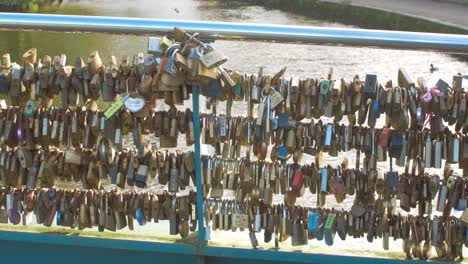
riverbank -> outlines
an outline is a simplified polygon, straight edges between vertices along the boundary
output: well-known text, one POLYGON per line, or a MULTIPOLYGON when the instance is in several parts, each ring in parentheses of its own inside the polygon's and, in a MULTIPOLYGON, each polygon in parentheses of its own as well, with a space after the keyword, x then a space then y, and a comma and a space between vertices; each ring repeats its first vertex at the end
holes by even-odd
MULTIPOLYGON (((431 0, 394 0, 390 1, 386 0, 351 0, 348 4, 359 7, 366 7, 383 11, 395 13, 417 18, 422 20, 426 20, 462 29, 468 31, 468 1, 462 0, 457 0, 460 2, 431 0)), ((321 0, 325 2, 343 3, 343 0, 321 0)))
POLYGON ((52 4, 52 3, 57 2, 61 4, 62 0, 11 0, 0 0, 0 11, 3 12, 33 12, 31 13, 39 12, 41 7, 52 4))
POLYGON ((451 3, 446 3, 436 2, 429 0, 399 0, 395 1, 377 0, 326 0, 322 1, 316 0, 291 0, 287 1, 277 0, 238 0, 239 3, 250 5, 258 5, 267 8, 291 12, 295 14, 302 15, 315 19, 341 23, 369 29, 376 29, 408 31, 462 34, 468 34, 468 24, 455 21, 466 19, 467 6, 451 3), (449 20, 450 16, 457 16, 457 20, 453 19, 449 20), (433 7, 446 6, 441 10, 433 7), (417 5, 417 3, 425 3, 425 5, 417 5), (458 16, 459 12, 466 14, 458 16), (442 13, 436 17, 437 12, 442 13), (429 1, 434 5, 428 5, 429 1))
POLYGON ((38 0, 16 0, 18 1, 12 0, 0 0, 0 10, 3 12, 20 12, 18 11, 25 12, 38 12, 39 10, 39 5, 40 5, 42 1, 38 0))

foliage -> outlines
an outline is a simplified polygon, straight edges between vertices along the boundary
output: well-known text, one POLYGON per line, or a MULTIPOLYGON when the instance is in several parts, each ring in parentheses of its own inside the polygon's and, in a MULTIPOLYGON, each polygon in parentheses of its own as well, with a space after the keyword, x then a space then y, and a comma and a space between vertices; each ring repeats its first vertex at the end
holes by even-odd
POLYGON ((41 6, 49 4, 50 4, 56 1, 53 0, 0 0, 0 11, 13 11, 34 12, 38 12, 40 7, 41 6))

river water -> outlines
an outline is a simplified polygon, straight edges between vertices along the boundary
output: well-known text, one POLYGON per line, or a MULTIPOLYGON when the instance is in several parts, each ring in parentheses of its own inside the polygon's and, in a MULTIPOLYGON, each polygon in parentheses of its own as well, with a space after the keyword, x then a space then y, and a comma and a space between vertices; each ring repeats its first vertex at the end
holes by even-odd
MULTIPOLYGON (((224 52, 229 59, 225 66, 239 71, 256 72, 260 66, 264 66, 264 72, 274 74, 283 67, 287 67, 287 75, 303 77, 316 77, 326 76, 330 67, 334 68, 334 78, 350 80, 356 73, 363 77, 368 73, 376 73, 381 83, 391 79, 396 83, 398 68, 405 67, 413 77, 425 77, 431 86, 440 78, 450 83, 453 74, 460 72, 468 74, 468 63, 457 59, 449 54, 434 52, 380 49, 364 47, 360 48, 254 42, 216 41, 215 46, 224 52), (434 73, 428 71, 431 63, 440 69, 434 73)), ((51 13, 158 18, 163 19, 208 20, 254 23, 268 23, 289 25, 350 27, 345 25, 315 20, 311 18, 254 6, 241 6, 226 0, 229 4, 221 4, 215 1, 178 0, 170 1, 138 0, 116 1, 112 0, 68 2, 60 7, 51 8, 44 12, 51 13)), ((125 54, 133 55, 146 50, 147 37, 106 35, 102 34, 89 34, 0 31, 0 38, 7 41, 0 41, 0 51, 12 53, 12 61, 19 61, 23 52, 32 47, 38 48, 39 58, 46 54, 53 56, 66 52, 70 65, 76 56, 86 57, 91 51, 98 50, 106 63, 111 55, 115 55, 118 59, 125 54)), ((336 241, 333 247, 326 247, 323 242, 311 241, 309 246, 299 248, 304 251, 346 254, 380 254, 373 251, 381 251, 382 240, 378 239, 371 244, 363 239, 336 241)), ((248 246, 248 235, 244 233, 215 233, 213 235, 217 243, 225 245, 248 246)), ((136 233, 145 234, 152 231, 164 236, 168 234, 167 224, 159 224, 136 228, 136 233)), ((351 197, 340 204, 336 204, 334 198, 328 197, 326 206, 349 209, 353 201, 351 197)), ((315 196, 309 193, 298 200, 299 203, 315 207, 315 196)), ((328 157, 325 162, 335 165, 340 163, 345 156, 353 157, 355 153, 351 152, 334 158, 328 157)), ((246 105, 235 105, 233 115, 246 115, 246 105)), ((390 252, 401 252, 401 242, 390 244, 390 252)), ((204 153, 212 153, 212 147, 204 147, 204 153)), ((162 189, 155 183, 149 183, 152 189, 162 189)), ((385 120, 379 120, 377 126, 382 127, 385 120)), ((381 169, 388 169, 387 164, 380 164, 381 169)), ((282 197, 275 197, 276 202, 282 202, 282 197)), ((259 243, 267 248, 273 246, 259 243)), ((433 173, 443 173, 434 169, 433 173)), ((309 161, 313 157, 308 157, 305 161, 309 161)), ((188 101, 186 107, 191 105, 188 101)), ((350 164, 354 164, 352 158, 350 164)))

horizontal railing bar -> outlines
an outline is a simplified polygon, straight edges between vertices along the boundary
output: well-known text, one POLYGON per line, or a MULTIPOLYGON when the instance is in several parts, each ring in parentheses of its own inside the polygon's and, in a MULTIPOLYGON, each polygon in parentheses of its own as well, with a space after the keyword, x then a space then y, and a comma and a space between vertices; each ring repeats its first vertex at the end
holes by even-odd
POLYGON ((319 263, 336 262, 345 264, 390 263, 394 264, 401 263, 411 263, 407 260, 403 260, 373 257, 351 256, 339 256, 327 254, 280 251, 260 251, 243 248, 208 246, 199 246, 190 244, 172 243, 168 243, 152 241, 139 241, 119 239, 98 238, 92 237, 68 236, 57 234, 49 234, 31 233, 12 231, 0 231, 0 253, 2 243, 15 242, 24 244, 25 248, 34 248, 35 244, 41 244, 50 245, 51 251, 60 252, 62 247, 73 247, 77 250, 84 248, 92 248, 113 250, 117 252, 124 250, 136 253, 140 253, 165 254, 197 256, 202 256, 226 259, 235 259, 247 263, 255 263, 255 261, 267 261, 272 264, 289 262, 292 263, 319 263))
POLYGON ((443 34, 412 32, 372 30, 349 28, 315 27, 309 26, 291 26, 219 22, 171 20, 140 18, 107 17, 39 14, 7 13, 0 13, 0 29, 15 30, 37 30, 75 32, 96 32, 118 34, 151 35, 162 35, 172 32, 174 27, 179 27, 190 31, 208 35, 216 39, 266 41, 290 43, 329 44, 340 44, 350 46, 363 46, 420 50, 433 50, 468 53, 468 35, 443 34))

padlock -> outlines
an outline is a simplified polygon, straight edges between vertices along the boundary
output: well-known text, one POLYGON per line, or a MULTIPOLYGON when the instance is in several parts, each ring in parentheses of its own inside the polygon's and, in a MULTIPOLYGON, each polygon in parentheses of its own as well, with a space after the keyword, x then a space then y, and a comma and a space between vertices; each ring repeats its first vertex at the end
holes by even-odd
POLYGON ((146 183, 147 176, 149 168, 147 164, 145 163, 141 164, 139 164, 137 172, 135 176, 135 185, 140 188, 146 188, 147 184, 146 183))
POLYGON ((402 137, 401 133, 395 132, 391 134, 391 136, 389 150, 389 156, 393 158, 399 158, 400 156, 401 151, 403 143, 403 135, 402 137))
POLYGON ((184 29, 176 27, 174 27, 174 32, 173 36, 175 41, 182 42, 184 42, 187 36, 189 36, 189 35, 184 29))
POLYGON ((147 50, 148 54, 151 54, 155 56, 161 56, 164 52, 163 46, 161 44, 161 38, 155 37, 149 37, 148 40, 148 48, 147 50))
POLYGON ((4 53, 6 54, 3 54, 2 58, 2 62, 1 64, 3 69, 9 69, 11 66, 11 61, 10 54, 8 53, 4 53))
POLYGON ((377 80, 377 76, 374 74, 367 74, 366 77, 364 87, 364 92, 368 97, 372 99, 376 99, 377 93, 378 84, 377 80))
POLYGON ((250 101, 253 103, 258 103, 260 102, 261 92, 261 83, 263 76, 263 67, 260 67, 257 76, 251 76, 251 80, 250 82, 252 85, 250 91, 250 101))
POLYGON ((304 177, 301 171, 299 170, 297 170, 294 175, 293 178, 291 186, 292 190, 296 193, 298 197, 302 196, 303 192, 304 177))
POLYGON ((201 94, 206 97, 211 98, 219 99, 224 97, 225 93, 225 90, 222 85, 221 80, 214 80, 207 85, 202 85, 201 94))
POLYGON ((139 79, 140 79, 144 72, 144 66, 145 58, 143 53, 141 52, 139 52, 133 59, 133 64, 132 68, 133 73, 131 74, 136 74, 138 80, 139 79))
POLYGON ((53 76, 50 72, 51 64, 51 57, 47 55, 45 55, 43 59, 43 63, 42 67, 38 69, 38 78, 39 84, 36 88, 38 92, 38 96, 43 97, 41 96, 53 97, 53 93, 52 92, 50 88, 49 90, 50 82, 50 78, 54 77, 53 76))
POLYGON ((210 68, 212 69, 203 66, 203 65, 199 60, 198 63, 197 69, 198 69, 196 76, 199 82, 204 83, 209 83, 213 81, 214 80, 218 80, 219 78, 219 72, 217 68, 210 68))
POLYGON ((8 54, 4 54, 2 58, 2 68, 0 72, 0 93, 5 94, 7 94, 9 92, 10 88, 10 81, 9 77, 11 64, 10 59, 10 54, 6 53, 8 54))
POLYGON ((461 75, 458 74, 453 76, 452 87, 454 91, 461 91, 463 90, 462 85, 462 81, 463 79, 461 75))
POLYGON ((221 65, 225 63, 227 60, 223 53, 218 50, 213 48, 211 44, 206 44, 207 48, 207 49, 203 55, 200 59, 204 67, 211 69, 221 65))
MULTIPOLYGON (((200 59, 203 55, 203 52, 201 47, 191 47, 190 49, 189 47, 188 53, 186 59, 186 64, 188 69, 191 74, 192 77, 195 77, 198 72, 198 64, 200 59)), ((186 46, 188 45, 187 43, 186 46)))
POLYGON ((286 145, 287 153, 289 154, 293 154, 295 151, 297 146, 296 145, 296 133, 294 129, 290 129, 287 134, 286 145))
POLYGON ((435 86, 441 90, 439 91, 441 91, 446 95, 448 95, 449 91, 449 84, 443 80, 441 79, 439 79, 435 86))
POLYGON ((103 101, 108 102, 113 102, 116 96, 115 85, 116 81, 113 76, 111 68, 107 67, 104 71, 103 75, 104 79, 102 85, 102 91, 101 93, 103 101))
POLYGON ((93 75, 97 73, 98 73, 102 66, 102 61, 99 55, 98 51, 94 51, 88 56, 88 60, 87 60, 90 73, 93 75))
POLYGON ((95 96, 97 95, 98 97, 103 88, 103 81, 100 73, 97 73, 93 75, 89 84, 89 90, 91 94, 91 99, 95 100, 99 99, 95 96))
POLYGON ((157 63, 156 59, 152 56, 147 56, 149 57, 146 57, 143 64, 144 68, 144 73, 152 75, 157 69, 157 63))
POLYGON ((177 159, 176 155, 173 155, 172 158, 172 166, 170 170, 170 176, 168 190, 169 192, 174 193, 178 192, 179 186, 179 171, 177 167, 177 159))
POLYGON ((398 86, 403 87, 407 89, 411 88, 409 87, 414 87, 415 85, 411 77, 408 73, 405 68, 400 68, 398 72, 398 86))
POLYGON ((232 89, 236 84, 229 74, 228 74, 226 70, 221 67, 218 67, 219 73, 220 73, 220 77, 224 84, 224 86, 230 89, 232 89))
POLYGON ((166 36, 163 36, 160 40, 160 45, 163 51, 166 52, 168 51, 169 47, 171 47, 174 43, 174 41, 170 39, 166 36))
POLYGON ((35 48, 31 48, 23 54, 23 59, 25 63, 29 63, 34 64, 36 63, 37 53, 37 49, 35 48))
POLYGON ((328 183, 328 169, 326 168, 322 168, 321 171, 320 189, 320 192, 323 193, 328 193, 327 189, 328 183))
POLYGON ((179 51, 175 47, 170 54, 170 57, 164 59, 161 65, 161 73, 160 78, 158 82, 157 88, 157 92, 173 92, 178 90, 180 85, 184 82, 185 79, 183 73, 177 69, 174 59, 175 59, 175 54, 179 51))
POLYGON ((13 97, 18 97, 19 95, 23 90, 23 86, 21 81, 22 71, 21 67, 17 64, 13 63, 11 68, 11 72, 10 91, 10 96, 13 97))

